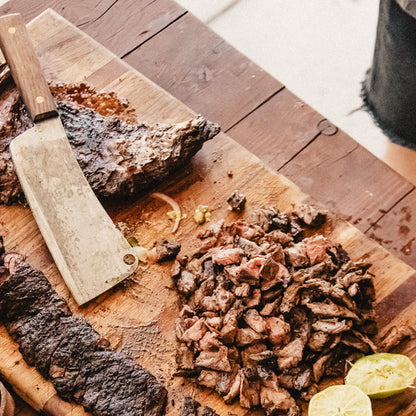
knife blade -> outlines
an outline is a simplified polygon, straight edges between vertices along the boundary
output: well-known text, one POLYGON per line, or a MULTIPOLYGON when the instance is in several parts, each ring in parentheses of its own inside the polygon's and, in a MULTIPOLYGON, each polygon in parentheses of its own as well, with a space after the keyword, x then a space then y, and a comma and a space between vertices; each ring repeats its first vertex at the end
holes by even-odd
POLYGON ((25 25, 20 14, 10 14, 0 18, 0 47, 10 68, 12 76, 21 94, 26 107, 34 123, 34 127, 12 140, 10 150, 15 169, 29 205, 44 239, 65 282, 79 305, 83 304, 101 294, 135 272, 139 263, 135 251, 116 227, 96 197, 83 174, 68 141, 48 86, 43 74, 25 25))

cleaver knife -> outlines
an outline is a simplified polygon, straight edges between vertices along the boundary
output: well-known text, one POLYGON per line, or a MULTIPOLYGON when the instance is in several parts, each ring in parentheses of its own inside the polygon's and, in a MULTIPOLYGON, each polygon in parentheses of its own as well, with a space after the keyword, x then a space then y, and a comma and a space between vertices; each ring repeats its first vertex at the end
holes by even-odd
POLYGON ((12 140, 10 150, 17 175, 39 228, 60 272, 77 303, 81 305, 98 296, 132 274, 137 269, 138 260, 134 250, 116 227, 96 197, 83 174, 68 141, 48 86, 45 80, 25 25, 20 14, 10 14, 0 18, 0 47, 10 68, 12 76, 20 92, 26 107, 34 123, 34 127, 12 140))

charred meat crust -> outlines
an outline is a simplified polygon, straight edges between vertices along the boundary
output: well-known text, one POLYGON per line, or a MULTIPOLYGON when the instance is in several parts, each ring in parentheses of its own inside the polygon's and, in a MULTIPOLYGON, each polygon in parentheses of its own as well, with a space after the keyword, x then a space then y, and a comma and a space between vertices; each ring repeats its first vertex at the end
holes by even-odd
POLYGON ((51 380, 60 397, 68 401, 78 403, 95 416, 110 416, 119 415, 132 416, 136 415, 161 416, 164 412, 167 392, 160 382, 151 374, 124 354, 109 349, 109 343, 98 334, 85 319, 72 315, 66 303, 52 288, 44 275, 23 262, 0 283, 0 317, 11 336, 19 345, 19 350, 27 363, 34 366, 44 378, 51 380))
MULTIPOLYGON (((161 182, 173 172, 188 162, 201 148, 204 142, 213 138, 219 131, 219 126, 206 120, 201 116, 175 125, 163 124, 152 125, 135 121, 126 122, 117 116, 100 114, 100 107, 104 104, 98 100, 88 100, 70 92, 72 88, 66 88, 53 86, 51 91, 57 95, 56 104, 71 146, 82 169, 93 190, 99 197, 108 198, 126 196, 132 196, 154 184, 161 182), (92 108, 82 105, 85 100, 92 108), (62 90, 68 93, 63 95, 62 90)), ((19 95, 4 66, 0 66, 0 84, 1 88, 0 100, 0 204, 24 203, 24 196, 15 173, 8 146, 12 139, 33 126, 19 95)), ((81 84, 87 94, 101 95, 93 89, 81 84)), ((103 100, 109 98, 102 93, 103 100)), ((74 91, 78 86, 73 86, 74 91)))
POLYGON ((180 416, 218 416, 218 414, 211 408, 207 406, 201 406, 201 404, 192 398, 188 396, 185 396, 180 416))

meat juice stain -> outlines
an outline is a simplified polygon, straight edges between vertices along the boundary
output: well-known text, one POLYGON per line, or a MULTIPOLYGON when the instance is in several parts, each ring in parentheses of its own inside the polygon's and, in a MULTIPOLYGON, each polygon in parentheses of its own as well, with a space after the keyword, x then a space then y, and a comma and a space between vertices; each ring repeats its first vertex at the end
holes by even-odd
POLYGON ((410 232, 410 228, 408 226, 404 225, 400 225, 399 230, 399 234, 406 235, 410 232))
POLYGON ((415 239, 416 238, 412 238, 409 242, 400 249, 401 252, 408 256, 411 255, 412 251, 412 246, 415 239))
POLYGON ((412 217, 411 216, 411 212, 410 214, 409 209, 406 205, 405 207, 402 207, 400 211, 404 216, 404 218, 403 219, 408 222, 410 222, 410 221, 412 217))

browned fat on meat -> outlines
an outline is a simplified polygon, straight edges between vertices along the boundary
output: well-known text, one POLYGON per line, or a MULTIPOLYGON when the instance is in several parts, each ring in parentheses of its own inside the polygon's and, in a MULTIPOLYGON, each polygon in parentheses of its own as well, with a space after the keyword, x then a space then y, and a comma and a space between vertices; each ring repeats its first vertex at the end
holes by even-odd
MULTIPOLYGON (((51 91, 55 98, 57 108, 72 148, 86 178, 97 195, 105 198, 131 196, 163 180, 189 161, 192 156, 201 148, 204 142, 213 138, 219 131, 219 126, 199 117, 175 125, 165 124, 150 124, 138 121, 127 101, 119 99, 114 93, 99 93, 84 83, 78 84, 60 84, 51 86, 51 91)), ((24 203, 24 196, 14 170, 8 145, 12 139, 33 126, 6 66, 0 64, 0 204, 24 203)))
MULTIPOLYGON (((372 351, 379 350, 372 339, 377 332, 373 303, 375 298, 371 275, 367 271, 370 265, 351 261, 346 252, 321 234, 303 239, 303 227, 309 223, 315 227, 312 217, 319 216, 316 209, 304 207, 295 214, 287 214, 271 209, 261 209, 248 214, 249 221, 241 220, 226 226, 223 221, 211 225, 199 234, 200 245, 186 261, 176 262, 173 268, 173 278, 184 305, 177 324, 180 329, 178 333, 178 374, 196 377, 196 383, 217 391, 227 404, 237 400, 245 408, 262 407, 267 415, 300 415, 299 400, 308 400, 317 390, 317 384, 324 376, 342 376, 345 370, 346 363, 372 351), (193 369, 186 374, 187 367, 193 369)), ((399 330, 386 336, 385 344, 395 345, 398 340, 409 335, 408 331, 399 330)))

